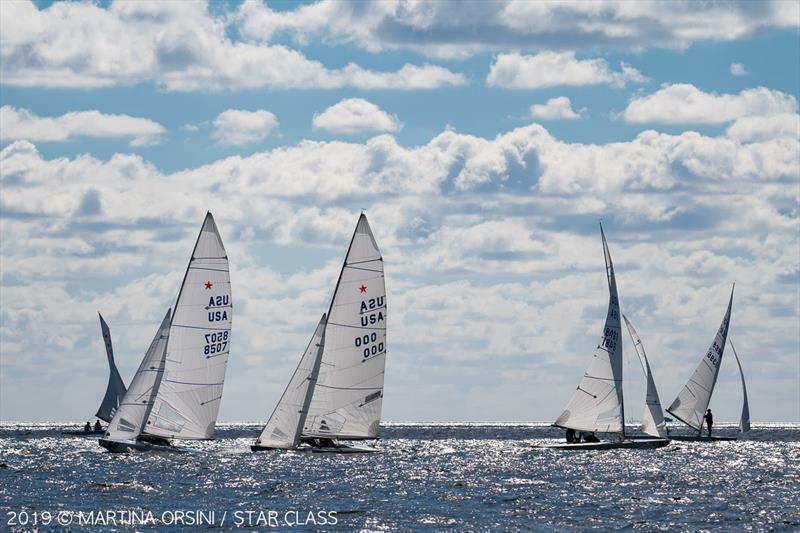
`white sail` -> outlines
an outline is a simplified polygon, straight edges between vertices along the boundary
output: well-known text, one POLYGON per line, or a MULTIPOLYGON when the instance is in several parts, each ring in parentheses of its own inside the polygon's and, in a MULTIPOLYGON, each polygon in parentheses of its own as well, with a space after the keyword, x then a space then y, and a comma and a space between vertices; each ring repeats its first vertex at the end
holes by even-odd
POLYGON ((733 295, 732 289, 727 310, 713 342, 692 376, 667 410, 673 416, 691 427, 700 431, 703 424, 703 418, 708 407, 718 375, 719 370, 724 351, 730 319, 733 295))
POLYGON ((172 310, 168 310, 132 380, 129 387, 106 432, 106 438, 118 440, 133 440, 141 433, 147 413, 153 401, 164 366, 164 361, 172 310))
POLYGON ((613 266, 606 239, 601 226, 601 234, 605 259, 609 292, 609 302, 602 340, 594 352, 592 362, 569 402, 553 425, 581 431, 616 432, 623 432, 622 375, 622 354, 620 309, 613 266))
POLYGON ((302 436, 350 439, 376 438, 381 414, 386 354, 386 297, 383 260, 368 223, 366 216, 362 214, 359 219, 330 305, 320 372, 302 436))
POLYGON ((647 388, 644 411, 640 428, 642 432, 655 437, 667 437, 664 417, 662 408, 651 370, 642 341, 628 318, 623 313, 623 318, 634 346, 644 369, 647 381, 647 388))
POLYGON ((326 320, 326 315, 323 314, 307 347, 295 371, 278 403, 256 442, 257 446, 272 448, 294 448, 299 444, 301 432, 304 425, 319 372, 324 343, 326 320))
POLYGON ((736 351, 730 338, 729 337, 728 341, 732 349, 739 369, 742 385, 743 399, 743 403, 739 426, 742 433, 750 431, 750 423, 749 406, 747 393, 744 375, 740 360, 736 351))
POLYGON ((212 215, 208 213, 201 229, 176 302, 170 328, 164 373, 145 427, 146 434, 169 438, 198 439, 212 438, 221 399, 231 339, 232 306, 228 259, 220 236, 212 215))
POLYGON ((117 368, 114 360, 112 343, 109 328, 102 316, 98 313, 110 371, 106 392, 99 408, 95 416, 100 419, 109 422, 113 419, 115 413, 126 393, 126 388, 117 368))

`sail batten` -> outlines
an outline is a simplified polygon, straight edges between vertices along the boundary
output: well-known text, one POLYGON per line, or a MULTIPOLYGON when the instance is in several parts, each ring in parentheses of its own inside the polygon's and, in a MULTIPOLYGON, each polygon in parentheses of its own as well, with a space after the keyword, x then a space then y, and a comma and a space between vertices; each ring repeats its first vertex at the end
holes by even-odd
POLYGON ((106 438, 127 440, 136 438, 141 434, 156 392, 158 388, 158 380, 163 373, 164 365, 164 359, 172 311, 168 309, 144 357, 141 362, 121 403, 108 427, 106 438))
POLYGON ((705 413, 708 408, 718 376, 720 366, 724 352, 730 321, 734 289, 732 288, 726 312, 714 340, 693 374, 667 410, 672 415, 679 420, 698 431, 702 429, 705 413))
POLYGON ((647 388, 645 400, 645 406, 640 430, 649 435, 656 437, 666 437, 666 425, 660 400, 643 344, 638 334, 632 324, 623 313, 623 318, 645 374, 647 382, 647 388))
POLYGON ((331 301, 328 314, 319 373, 301 437, 318 437, 348 439, 376 438, 381 414, 385 364, 387 350, 386 329, 387 308, 383 260, 365 215, 361 214, 348 249, 331 301))
POLYGON ((109 377, 106 392, 95 416, 110 424, 126 393, 126 388, 117 368, 114 359, 110 329, 100 313, 98 313, 109 367, 109 377))
POLYGON ((609 303, 602 337, 594 352, 591 363, 567 405, 553 425, 580 431, 607 432, 624 432, 623 419, 622 376, 622 355, 620 309, 613 264, 605 236, 601 225, 601 234, 609 293, 609 303))
POLYGON ((146 423, 146 434, 168 438, 195 439, 209 439, 213 436, 223 388, 231 340, 232 300, 228 258, 213 216, 208 212, 199 234, 176 301, 166 348, 164 372, 146 423))

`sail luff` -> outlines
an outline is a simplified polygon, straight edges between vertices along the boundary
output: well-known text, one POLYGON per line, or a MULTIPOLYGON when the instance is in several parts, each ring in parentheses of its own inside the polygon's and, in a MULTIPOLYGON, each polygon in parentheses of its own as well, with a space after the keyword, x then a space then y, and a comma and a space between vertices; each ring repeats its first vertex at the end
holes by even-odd
POLYGON ((601 231, 609 292, 609 301, 602 339, 595 349, 591 363, 567 405, 554 423, 557 426, 582 431, 611 432, 624 432, 622 402, 622 354, 620 312, 618 296, 613 264, 602 227, 601 231))
POLYGON ((228 258, 213 217, 209 211, 206 216, 196 242, 178 294, 171 323, 163 376, 146 424, 146 434, 167 438, 198 439, 211 439, 213 435, 223 389, 231 339, 232 303, 228 258))
POLYGON ((157 391, 160 377, 163 372, 164 360, 171 316, 171 309, 168 309, 146 353, 141 362, 121 403, 109 425, 105 436, 114 439, 134 439, 142 433, 144 423, 147 419, 157 391))
POLYGON ((647 389, 643 416, 640 430, 647 434, 657 437, 666 437, 665 423, 661 403, 642 341, 632 324, 623 313, 623 318, 636 351, 646 377, 647 383, 647 389))
POLYGON ((750 429, 750 423, 749 406, 747 392, 743 370, 737 353, 731 339, 728 337, 728 341, 732 349, 739 371, 742 385, 743 401, 742 409, 739 426, 742 433, 748 432, 750 429))
POLYGON ((726 312, 714 340, 693 374, 667 410, 672 416, 700 432, 703 426, 703 417, 709 405, 717 379, 721 362, 723 355, 729 327, 735 283, 730 296, 726 312))
POLYGON ((95 416, 100 419, 108 423, 112 420, 114 415, 126 393, 126 388, 117 368, 114 360, 113 349, 109 327, 99 312, 98 314, 109 367, 109 377, 106 392, 95 416))

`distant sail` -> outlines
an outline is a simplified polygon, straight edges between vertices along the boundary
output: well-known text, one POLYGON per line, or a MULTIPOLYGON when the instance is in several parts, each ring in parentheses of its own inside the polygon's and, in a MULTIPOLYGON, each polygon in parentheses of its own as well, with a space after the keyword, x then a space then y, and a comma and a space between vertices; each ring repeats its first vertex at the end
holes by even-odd
POLYGON ((750 431, 750 423, 749 406, 745 380, 742 367, 736 351, 730 338, 729 337, 728 341, 733 351, 739 370, 742 384, 743 400, 742 412, 740 419, 740 431, 743 433, 750 431))
POLYGON ((176 302, 168 338, 164 373, 146 424, 146 434, 169 438, 194 439, 208 439, 213 437, 222 393, 231 339, 232 305, 228 258, 212 215, 208 213, 201 229, 176 302))
POLYGON ((109 328, 102 316, 98 312, 110 371, 106 392, 101 404, 95 416, 100 419, 109 422, 113 419, 115 413, 126 393, 126 388, 124 383, 115 364, 111 337, 109 328))
POLYGON ((135 439, 141 432, 149 409, 152 405, 164 367, 165 352, 168 338, 171 315, 171 310, 167 310, 160 326, 131 382, 130 386, 106 432, 106 438, 126 440, 135 439))
POLYGON ((326 320, 324 313, 291 379, 268 421, 256 442, 257 446, 272 448, 294 448, 299 444, 301 433, 307 417, 309 407, 319 372, 324 343, 326 320))
POLYGON ((383 260, 365 215, 361 214, 359 219, 330 305, 320 372, 303 432, 303 437, 321 437, 347 439, 377 438, 382 406, 386 352, 386 296, 383 260))
POLYGON ((647 390, 644 411, 640 428, 644 433, 656 437, 667 437, 666 426, 664 419, 662 408, 651 370, 642 341, 628 318, 623 313, 623 318, 637 353, 645 371, 647 382, 647 390))
POLYGON ((553 425, 580 431, 623 432, 623 413, 622 380, 623 376, 620 309, 613 266, 605 236, 601 225, 601 234, 604 253, 609 291, 609 302, 602 340, 595 350, 591 364, 566 407, 553 425))
POLYGON ((704 415, 709 405, 718 375, 727 337, 731 313, 733 294, 732 288, 728 307, 717 333, 715 339, 692 376, 667 410, 671 414, 689 426, 699 431, 702 429, 704 415))

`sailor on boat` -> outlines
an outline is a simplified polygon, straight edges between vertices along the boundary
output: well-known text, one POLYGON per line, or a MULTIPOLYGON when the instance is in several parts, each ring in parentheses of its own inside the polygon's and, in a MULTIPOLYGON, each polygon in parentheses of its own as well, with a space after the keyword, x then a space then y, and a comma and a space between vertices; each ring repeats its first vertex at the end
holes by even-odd
POLYGON ((713 417, 712 413, 710 409, 708 409, 706 413, 703 417, 707 425, 708 429, 708 436, 711 437, 712 428, 713 424, 713 417))
POLYGON ((91 425, 89 421, 87 421, 83 429, 84 429, 85 432, 90 432, 91 430, 91 425))
MULTIPOLYGON (((99 419, 95 421, 94 427, 94 431, 98 431, 96 432, 102 431, 102 427, 100 422, 99 419)), ((88 422, 87 423, 88 425, 88 422)))

